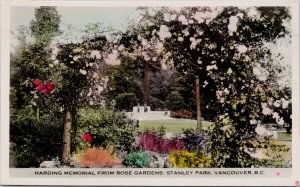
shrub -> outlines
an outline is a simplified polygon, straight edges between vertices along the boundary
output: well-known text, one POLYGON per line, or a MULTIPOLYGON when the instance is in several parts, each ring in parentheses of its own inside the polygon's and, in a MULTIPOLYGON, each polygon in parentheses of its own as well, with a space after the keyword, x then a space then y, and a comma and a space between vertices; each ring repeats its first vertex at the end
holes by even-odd
POLYGON ((120 110, 132 111, 132 107, 136 105, 138 102, 138 100, 135 94, 133 93, 120 93, 122 94, 118 94, 115 99, 116 101, 116 107, 119 111, 120 110))
POLYGON ((123 165, 127 167, 136 168, 144 168, 149 166, 150 162, 150 155, 144 152, 133 152, 131 153, 130 153, 124 158, 123 165))
POLYGON ((39 164, 46 160, 51 160, 57 156, 62 154, 61 144, 62 136, 63 129, 62 122, 58 113, 54 113, 53 110, 48 111, 48 114, 42 114, 44 113, 37 114, 36 110, 32 105, 28 105, 23 109, 19 109, 13 114, 11 118, 10 129, 10 141, 15 144, 12 155, 14 155, 16 162, 15 167, 39 167, 39 164))
POLYGON ((178 110, 180 111, 171 112, 171 117, 176 118, 190 119, 192 116, 192 112, 185 110, 178 110))
POLYGON ((120 165, 120 162, 117 157, 113 154, 111 150, 104 149, 100 148, 88 148, 88 149, 80 151, 75 157, 76 166, 77 165, 80 167, 112 167, 120 165))
POLYGON ((151 151, 161 153, 168 153, 171 151, 181 150, 184 149, 184 145, 181 139, 177 137, 170 139, 166 139, 162 136, 156 132, 154 132, 146 131, 139 136, 139 144, 142 150, 149 151, 151 151))
POLYGON ((168 108, 173 111, 176 111, 182 109, 180 108, 184 108, 186 100, 184 98, 179 92, 180 91, 171 91, 167 97, 167 108, 168 108))
POLYGON ((213 166, 213 160, 209 157, 201 153, 197 152, 189 152, 185 150, 181 151, 172 152, 169 156, 170 164, 176 168, 208 168, 213 166))
POLYGON ((79 111, 78 128, 76 138, 76 151, 80 150, 85 149, 87 145, 94 147, 103 147, 105 148, 112 147, 116 150, 130 151, 134 147, 136 139, 138 128, 134 121, 127 119, 125 115, 121 113, 111 110, 104 108, 84 108, 79 111), (82 139, 82 137, 88 135, 89 135, 88 139, 91 141, 86 141, 82 139))
POLYGON ((205 131, 201 130, 195 130, 191 128, 192 129, 187 129, 183 131, 183 135, 182 140, 185 146, 188 151, 203 151, 209 140, 209 136, 205 131))

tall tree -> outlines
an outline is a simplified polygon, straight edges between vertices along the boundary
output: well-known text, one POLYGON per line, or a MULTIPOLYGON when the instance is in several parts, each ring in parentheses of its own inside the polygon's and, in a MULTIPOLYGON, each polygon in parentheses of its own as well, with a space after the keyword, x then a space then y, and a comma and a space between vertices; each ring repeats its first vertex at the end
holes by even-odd
POLYGON ((32 36, 36 39, 37 42, 42 42, 49 43, 53 37, 57 36, 60 32, 59 28, 60 26, 60 16, 57 11, 56 7, 48 6, 42 6, 39 8, 35 9, 35 19, 30 22, 30 27, 32 36))

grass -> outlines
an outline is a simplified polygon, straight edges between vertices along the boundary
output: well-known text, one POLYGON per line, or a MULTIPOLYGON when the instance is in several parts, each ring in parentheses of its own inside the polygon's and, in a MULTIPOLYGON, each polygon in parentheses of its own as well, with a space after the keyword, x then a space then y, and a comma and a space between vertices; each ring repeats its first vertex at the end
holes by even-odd
MULTIPOLYGON (((162 126, 165 127, 165 132, 170 133, 178 133, 182 132, 182 129, 192 128, 196 128, 197 124, 197 121, 195 120, 183 119, 168 119, 166 120, 146 120, 140 121, 139 125, 141 131, 144 131, 152 129, 157 129, 162 126)), ((202 127, 204 130, 208 130, 209 125, 210 127, 211 122, 203 121, 202 122, 202 127)))
POLYGON ((292 139, 292 134, 291 134, 284 132, 278 132, 278 139, 280 140, 287 141, 291 141, 292 139))

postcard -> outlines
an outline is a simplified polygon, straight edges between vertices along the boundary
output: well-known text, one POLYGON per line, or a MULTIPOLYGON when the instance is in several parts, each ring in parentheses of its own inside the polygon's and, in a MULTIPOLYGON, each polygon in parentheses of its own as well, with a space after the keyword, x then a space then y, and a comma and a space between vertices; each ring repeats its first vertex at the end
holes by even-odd
POLYGON ((156 0, 150 1, 19 1, 1 1, 1 185, 102 185, 199 186, 204 185, 275 186, 300 186, 299 69, 299 2, 295 0, 281 1, 160 1, 156 0))

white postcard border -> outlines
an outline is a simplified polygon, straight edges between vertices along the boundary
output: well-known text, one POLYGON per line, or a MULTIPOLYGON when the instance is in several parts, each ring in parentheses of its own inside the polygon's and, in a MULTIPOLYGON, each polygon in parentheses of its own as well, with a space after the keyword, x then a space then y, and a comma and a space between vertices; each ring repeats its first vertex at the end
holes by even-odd
POLYGON ((296 181, 300 181, 300 129, 299 124, 300 120, 299 116, 300 112, 299 107, 299 5, 297 0, 284 0, 250 1, 240 1, 235 0, 227 1, 128 1, 39 1, 24 0, 22 1, 5 1, 1 2, 1 85, 1 136, 1 184, 20 185, 151 185, 155 186, 162 185, 184 186, 197 185, 245 185, 249 186, 256 185, 296 185, 296 181), (292 113, 293 119, 292 156, 293 158, 292 177, 267 177, 256 177, 248 178, 244 177, 212 178, 186 178, 182 177, 174 178, 170 178, 166 177, 162 178, 140 177, 130 178, 123 177, 113 178, 68 178, 64 179, 60 178, 41 178, 37 177, 31 178, 18 178, 10 177, 9 172, 9 115, 9 82, 10 36, 10 6, 39 6, 41 5, 56 6, 193 6, 202 5, 211 6, 226 6, 230 5, 235 6, 290 6, 292 10, 292 30, 293 34, 292 49, 292 98, 293 104, 292 113))

